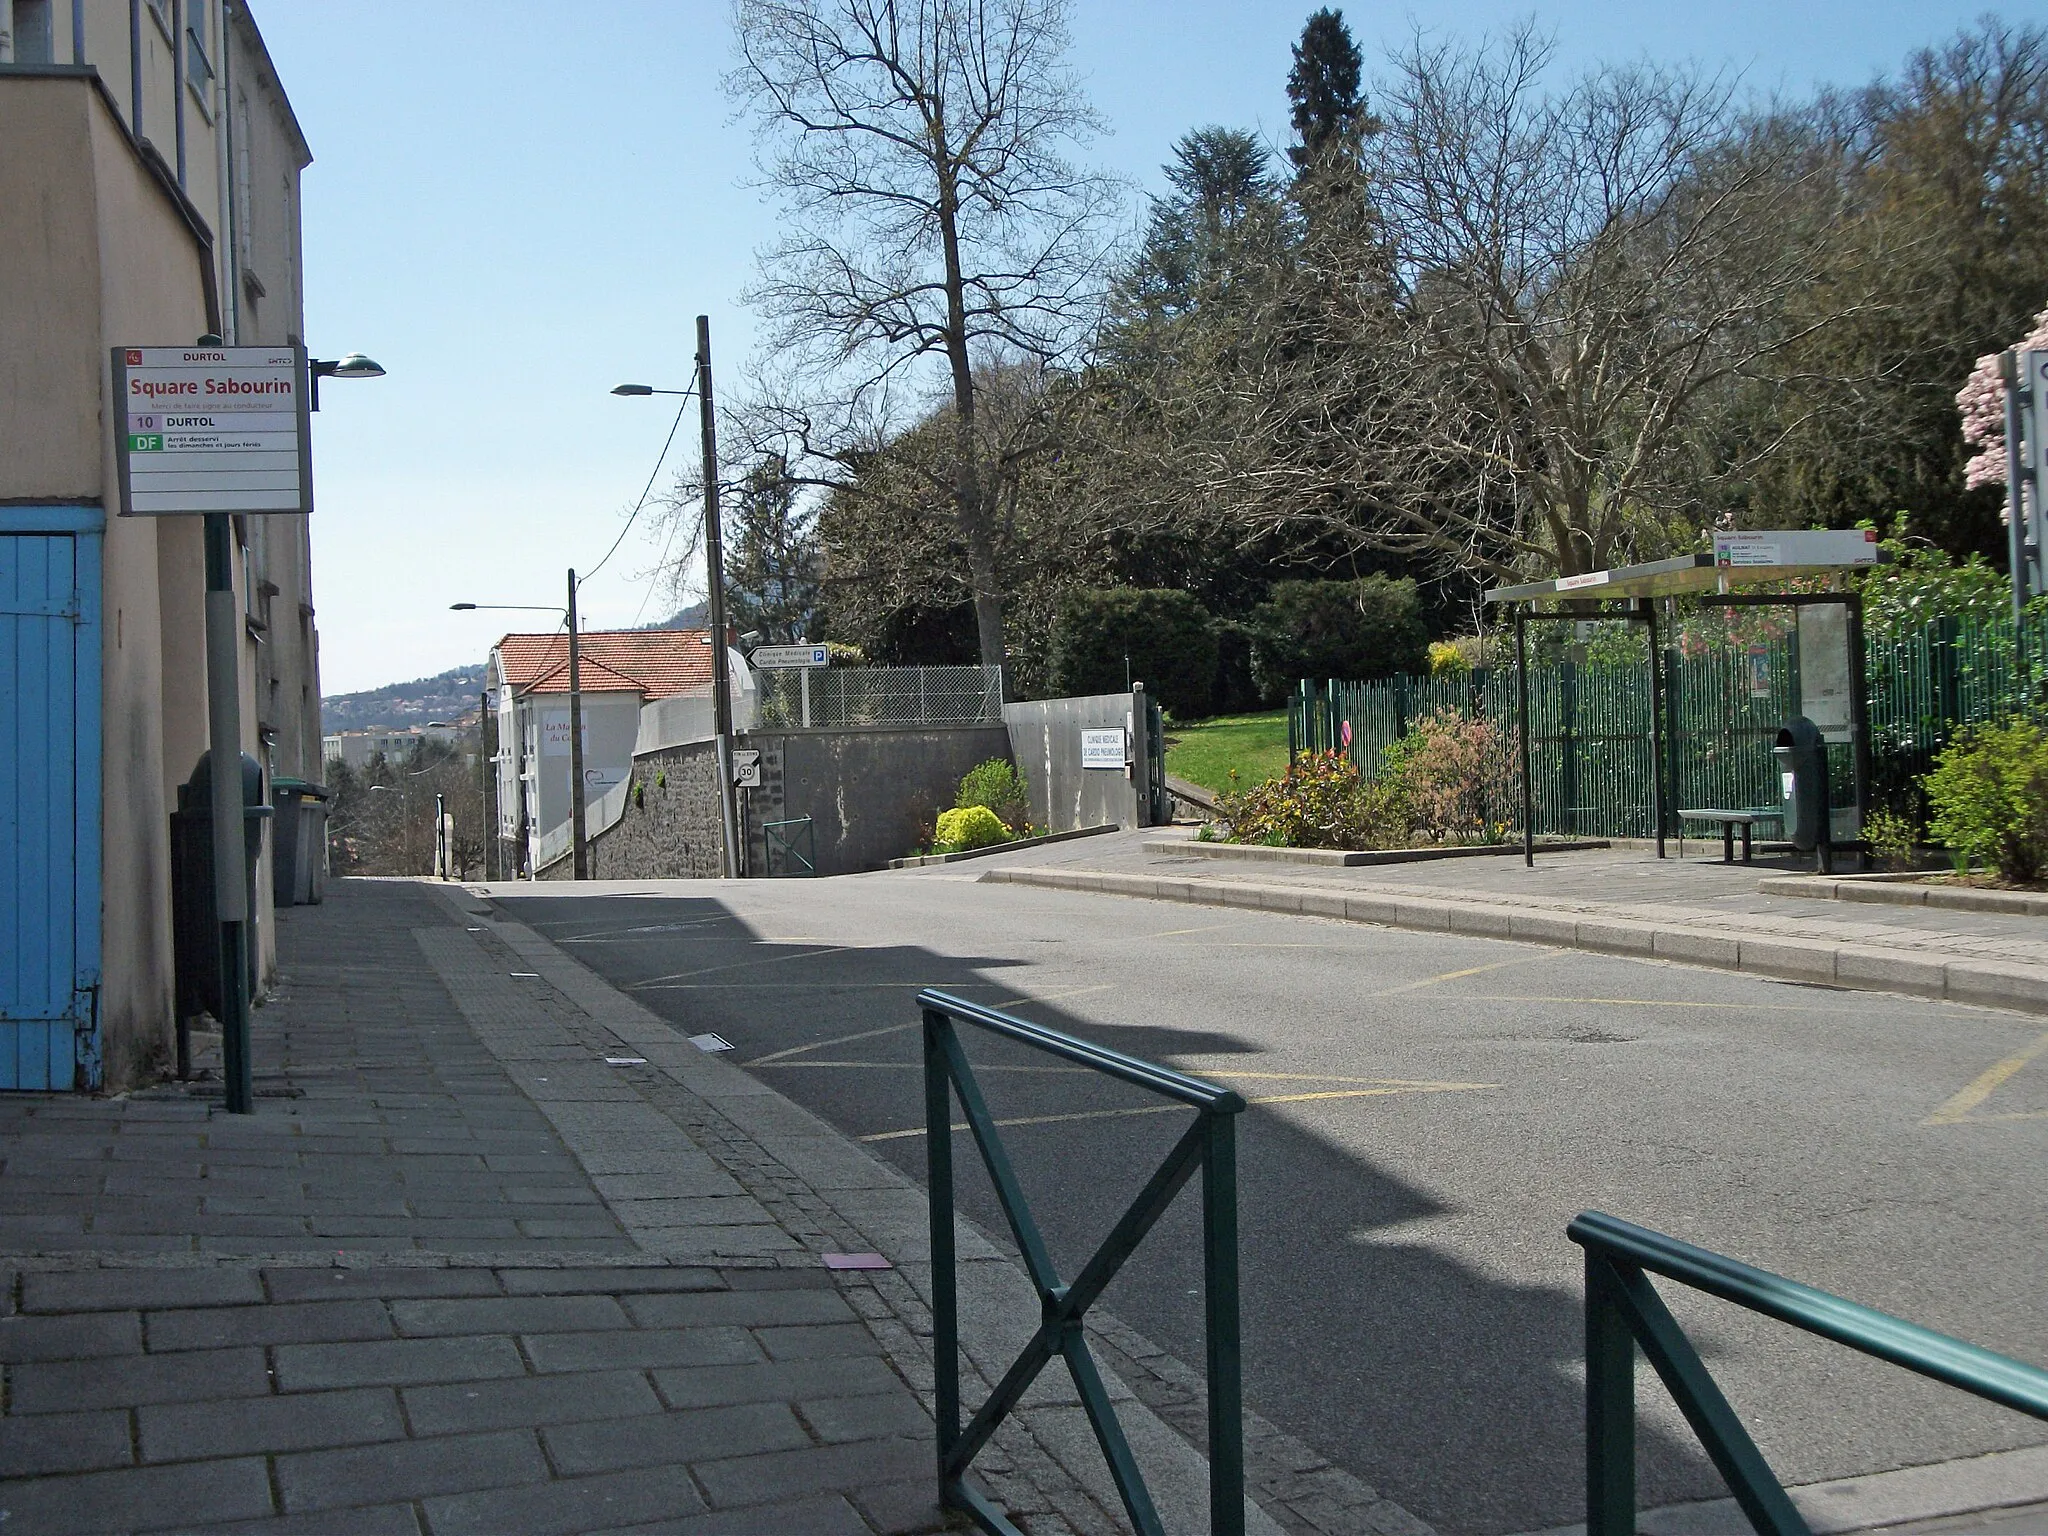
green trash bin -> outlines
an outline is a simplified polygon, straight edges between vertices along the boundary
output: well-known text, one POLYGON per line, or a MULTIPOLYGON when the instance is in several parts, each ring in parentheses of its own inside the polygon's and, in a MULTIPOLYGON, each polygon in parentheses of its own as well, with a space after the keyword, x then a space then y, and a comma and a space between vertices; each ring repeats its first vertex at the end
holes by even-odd
MULTIPOLYGON (((203 753, 190 779, 177 790, 178 809, 170 815, 171 832, 174 962, 177 1016, 181 1021, 201 1012, 221 1017, 219 920, 216 914, 213 874, 211 752, 203 753)), ((245 877, 248 908, 253 918, 256 908, 256 874, 262 846, 263 822, 274 814, 262 797, 262 768, 255 758, 243 753, 241 761, 244 814, 245 877)), ((256 996, 257 945, 248 945, 250 973, 245 983, 249 997, 256 996)))
POLYGON ((275 813, 273 903, 275 907, 316 904, 324 897, 326 810, 331 793, 325 787, 302 780, 279 777, 272 780, 272 803, 275 813))

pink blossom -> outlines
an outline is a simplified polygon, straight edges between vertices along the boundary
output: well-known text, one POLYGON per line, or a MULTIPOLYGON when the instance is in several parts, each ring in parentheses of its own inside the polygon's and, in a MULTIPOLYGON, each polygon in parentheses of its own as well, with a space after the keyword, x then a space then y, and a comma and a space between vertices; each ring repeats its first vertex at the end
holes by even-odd
MULTIPOLYGON (((2005 485, 2007 475, 2004 412, 2005 389, 1999 370, 1999 353, 1981 356, 1956 398, 1965 442, 1978 450, 1966 463, 1966 486, 2005 485)), ((2016 345, 2018 350, 2048 350, 2048 309, 2037 316, 2034 330, 2016 345)))

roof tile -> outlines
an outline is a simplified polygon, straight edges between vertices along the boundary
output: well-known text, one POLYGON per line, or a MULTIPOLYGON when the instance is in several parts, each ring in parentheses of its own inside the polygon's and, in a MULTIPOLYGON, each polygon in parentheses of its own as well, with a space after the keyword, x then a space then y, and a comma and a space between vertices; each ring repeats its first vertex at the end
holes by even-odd
MULTIPOLYGON (((713 658, 706 630, 634 630, 630 631, 585 631, 579 639, 580 685, 584 692, 640 692, 647 700, 711 693, 713 658)), ((507 684, 517 693, 567 693, 567 634, 557 631, 545 634, 507 634, 494 646, 507 684)))

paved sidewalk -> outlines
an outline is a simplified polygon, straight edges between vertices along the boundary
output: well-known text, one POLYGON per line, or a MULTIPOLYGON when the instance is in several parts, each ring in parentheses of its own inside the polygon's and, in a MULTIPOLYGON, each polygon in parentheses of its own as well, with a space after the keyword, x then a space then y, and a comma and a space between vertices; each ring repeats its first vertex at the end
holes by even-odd
POLYGON ((482 1532, 871 1533, 935 1530, 929 1415, 865 1316, 873 1288, 841 1282, 719 1164, 606 1066, 591 1023, 491 935, 418 886, 343 882, 325 907, 285 914, 284 995, 256 1015, 258 1113, 230 1118, 204 1096, 169 1087, 110 1102, 38 1097, 0 1100, 0 1367, 0 1518, 8 1531, 482 1532), (496 1007, 494 1039, 471 1023, 496 1007))
MULTIPOLYGON (((496 1533, 854 1536, 953 1529, 934 1501, 927 1219, 921 1190, 753 1077, 705 1052, 523 927, 458 889, 395 881, 343 881, 322 907, 281 913, 283 986, 255 1019, 258 1113, 227 1117, 215 1087, 168 1085, 119 1099, 0 1098, 0 1521, 9 1532, 496 1533), (886 1254, 889 1270, 836 1272, 822 1266, 826 1252, 886 1254)), ((975 1463, 978 1480, 1031 1536, 1106 1536, 1124 1526, 1072 1387, 1051 1371, 975 1463)), ((1199 1414, 1199 1383, 1142 1337, 1102 1318, 1110 1390, 1173 1530, 1206 1531, 1204 1464, 1183 1431, 1199 1414)), ((1251 1531, 1429 1536, 1428 1527, 1253 1418, 1254 1459, 1287 1523, 1249 1507, 1251 1531)), ((960 1245, 964 1391, 978 1403, 1037 1321, 1037 1302, 1014 1264, 964 1225, 960 1245)))
POLYGON ((1761 876, 1786 873, 1770 864, 1724 866, 1716 845, 1687 844, 1712 856, 1658 860, 1652 851, 1625 849, 1539 854, 1532 870, 1516 855, 1351 869, 1215 857, 1154 829, 990 859, 980 879, 1193 903, 1288 911, 1403 927, 1452 931, 1719 967, 1788 980, 1905 992, 1966 1003, 2048 1014, 2048 921, 2028 916, 1840 903, 1758 891, 1761 876))

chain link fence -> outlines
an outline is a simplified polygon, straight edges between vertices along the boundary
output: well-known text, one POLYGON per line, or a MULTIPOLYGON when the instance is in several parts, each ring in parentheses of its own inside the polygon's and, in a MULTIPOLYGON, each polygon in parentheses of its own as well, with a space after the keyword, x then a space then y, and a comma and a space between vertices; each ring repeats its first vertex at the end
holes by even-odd
POLYGON ((758 670, 758 729, 837 728, 848 726, 1002 724, 1002 668, 991 666, 956 666, 948 667, 842 667, 758 670))

